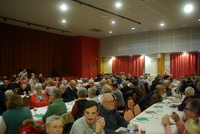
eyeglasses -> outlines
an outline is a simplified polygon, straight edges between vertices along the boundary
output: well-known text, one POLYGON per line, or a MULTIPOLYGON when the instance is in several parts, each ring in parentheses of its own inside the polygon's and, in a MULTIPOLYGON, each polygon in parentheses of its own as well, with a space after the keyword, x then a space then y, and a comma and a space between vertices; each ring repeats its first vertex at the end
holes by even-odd
POLYGON ((185 106, 184 110, 192 110, 190 108, 186 108, 185 106))

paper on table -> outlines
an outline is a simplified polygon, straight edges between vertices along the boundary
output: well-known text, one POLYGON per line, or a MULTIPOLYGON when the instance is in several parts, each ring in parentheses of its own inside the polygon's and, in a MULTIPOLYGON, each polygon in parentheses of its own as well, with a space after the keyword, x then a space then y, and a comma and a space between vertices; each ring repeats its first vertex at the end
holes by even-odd
POLYGON ((140 117, 142 118, 135 118, 139 121, 145 121, 149 120, 145 117, 140 117))
POLYGON ((42 118, 43 114, 38 114, 36 115, 33 116, 37 118, 42 118))
POLYGON ((154 111, 145 111, 147 114, 152 113, 157 113, 154 111))
POLYGON ((154 108, 163 108, 163 106, 154 106, 154 108))

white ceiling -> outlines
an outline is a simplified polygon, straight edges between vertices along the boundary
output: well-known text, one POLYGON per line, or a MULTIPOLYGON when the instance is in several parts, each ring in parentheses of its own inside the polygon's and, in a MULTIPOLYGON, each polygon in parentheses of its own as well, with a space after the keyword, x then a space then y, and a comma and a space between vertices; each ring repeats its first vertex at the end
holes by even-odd
POLYGON ((13 21, 9 19, 5 21, 4 19, 0 18, 0 22, 36 29, 44 31, 56 33, 65 35, 70 36, 85 36, 97 38, 103 38, 109 36, 115 36, 147 31, 161 30, 200 26, 200 22, 196 20, 200 18, 200 0, 79 0, 97 7, 114 13, 131 19, 136 21, 141 22, 141 25, 119 17, 98 10, 78 3, 72 0, 0 0, 0 16, 6 17, 23 21, 55 28, 69 31, 72 33, 64 33, 52 29, 48 29, 26 24, 13 21), (192 13, 188 14, 183 14, 183 6, 189 2, 194 4, 194 9, 192 13), (68 9, 64 12, 60 11, 59 7, 62 3, 66 3, 68 9), (114 5, 118 1, 122 1, 122 8, 117 10, 114 5), (102 30, 101 32, 92 32, 88 30, 94 28, 102 30), (62 24, 60 20, 65 19, 67 20, 66 24, 62 24), (165 23, 165 27, 160 27, 159 25, 161 22, 165 23), (111 23, 112 19, 117 22, 113 25, 111 23), (135 30, 131 30, 131 27, 135 27, 135 30), (112 31, 112 34, 109 34, 109 31, 112 31))

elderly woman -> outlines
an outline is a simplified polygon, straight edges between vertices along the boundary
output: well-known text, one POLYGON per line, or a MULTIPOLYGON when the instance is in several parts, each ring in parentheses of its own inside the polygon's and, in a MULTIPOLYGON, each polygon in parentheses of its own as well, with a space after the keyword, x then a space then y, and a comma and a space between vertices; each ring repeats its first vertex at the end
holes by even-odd
POLYGON ((179 112, 180 111, 183 111, 186 105, 186 101, 190 98, 196 98, 198 97, 193 94, 195 94, 195 90, 191 87, 187 87, 185 90, 185 96, 186 96, 180 105, 173 104, 173 107, 178 107, 179 112))
POLYGON ((48 97, 46 94, 47 93, 43 93, 42 88, 42 84, 41 83, 37 83, 35 86, 35 92, 32 96, 31 98, 32 106, 34 107, 38 107, 47 106, 49 102, 48 97))
POLYGON ((49 95, 49 94, 53 89, 54 88, 56 87, 54 83, 54 80, 50 78, 47 80, 47 85, 45 89, 44 90, 47 95, 49 95))
POLYGON ((90 87, 88 90, 88 95, 89 99, 87 100, 92 100, 96 102, 98 105, 100 102, 98 96, 96 96, 96 93, 97 89, 93 87, 90 87))
POLYGON ((152 105, 158 102, 161 102, 162 100, 162 94, 164 94, 166 92, 163 86, 161 85, 157 85, 155 88, 156 92, 151 96, 149 104, 152 105))
POLYGON ((21 97, 22 96, 16 95, 12 95, 8 100, 6 103, 8 110, 3 113, 2 116, 0 123, 0 133, 5 134, 14 134, 18 132, 18 129, 21 125, 22 127, 22 122, 27 119, 31 119, 32 117, 32 115, 30 109, 27 107, 23 107, 23 101, 21 97))
POLYGON ((55 115, 53 115, 49 117, 46 119, 46 130, 47 134, 62 134, 64 125, 63 119, 59 116, 55 115))
POLYGON ((112 91, 112 90, 111 86, 107 85, 104 85, 102 88, 102 92, 105 93, 111 93, 112 91))
POLYGON ((84 106, 87 100, 86 98, 87 96, 87 92, 86 88, 80 87, 82 88, 79 88, 77 93, 78 97, 78 98, 74 105, 73 105, 71 114, 72 114, 75 120, 83 116, 84 106))

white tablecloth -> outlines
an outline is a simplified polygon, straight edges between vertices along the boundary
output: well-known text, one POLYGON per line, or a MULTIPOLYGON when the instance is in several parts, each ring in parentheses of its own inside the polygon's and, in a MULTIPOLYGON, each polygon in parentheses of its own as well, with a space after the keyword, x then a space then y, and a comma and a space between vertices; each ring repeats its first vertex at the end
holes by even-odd
MULTIPOLYGON (((178 113, 181 118, 183 116, 183 112, 182 111, 178 111, 177 108, 173 108, 168 105, 164 103, 156 103, 147 109, 130 121, 131 122, 138 125, 140 130, 140 128, 145 128, 147 134, 164 134, 164 130, 163 126, 161 122, 161 118, 165 115, 168 114, 169 116, 173 113, 171 112, 174 111, 178 113), (141 119, 142 118, 148 119, 145 121, 138 121, 137 118, 141 119), (163 107, 161 108, 157 108, 154 106, 163 107), (154 111, 155 111, 155 113, 151 113, 154 111)), ((171 125, 171 129, 174 131, 176 128, 174 121, 170 118, 170 121, 175 125, 171 125)), ((120 130, 128 131, 127 130, 126 128, 121 127, 117 130, 116 131, 118 132, 120 130)))

